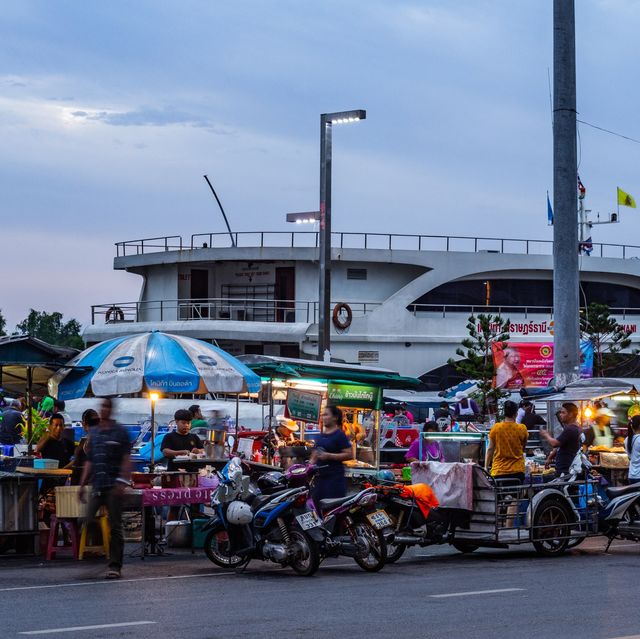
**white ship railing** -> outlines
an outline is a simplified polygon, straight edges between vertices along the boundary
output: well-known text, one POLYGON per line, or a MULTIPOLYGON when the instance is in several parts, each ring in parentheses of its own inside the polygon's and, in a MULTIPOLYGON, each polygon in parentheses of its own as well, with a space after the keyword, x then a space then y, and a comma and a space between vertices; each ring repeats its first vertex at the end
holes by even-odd
MULTIPOLYGON (((553 245, 552 240, 542 240, 461 236, 336 232, 332 236, 332 247, 336 248, 400 250, 473 252, 540 255, 552 255, 553 245)), ((274 232, 261 231, 255 232, 221 233, 207 233, 195 234, 185 240, 180 236, 167 236, 116 242, 116 257, 147 254, 157 252, 192 250, 212 248, 232 248, 232 240, 237 248, 316 248, 318 244, 318 233, 313 231, 274 232)), ((621 259, 640 259, 640 246, 619 244, 593 243, 592 257, 603 257, 621 259)))

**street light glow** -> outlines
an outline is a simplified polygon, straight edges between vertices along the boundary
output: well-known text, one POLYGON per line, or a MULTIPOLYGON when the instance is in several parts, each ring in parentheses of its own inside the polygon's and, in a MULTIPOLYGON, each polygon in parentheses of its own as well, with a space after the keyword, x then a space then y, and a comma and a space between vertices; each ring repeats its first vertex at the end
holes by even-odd
POLYGON ((154 403, 160 398, 159 393, 155 392, 153 392, 149 394, 149 396, 150 400, 154 403))
POLYGON ((326 123, 333 124, 340 124, 353 122, 366 119, 366 110, 360 109, 354 110, 324 114, 321 116, 326 123))
POLYGON ((303 224, 306 223, 315 223, 320 219, 320 215, 319 211, 307 211, 309 212, 304 212, 286 213, 286 221, 289 223, 303 224))

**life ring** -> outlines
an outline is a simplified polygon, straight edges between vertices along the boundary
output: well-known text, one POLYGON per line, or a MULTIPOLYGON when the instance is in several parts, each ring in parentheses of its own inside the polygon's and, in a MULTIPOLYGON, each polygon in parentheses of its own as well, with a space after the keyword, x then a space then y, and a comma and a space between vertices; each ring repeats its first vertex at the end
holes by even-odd
POLYGON ((107 311, 105 315, 105 322, 109 323, 113 321, 124 321, 124 313, 121 308, 116 306, 111 306, 107 311))
POLYGON ((353 313, 351 308, 348 304, 344 303, 339 303, 334 306, 332 316, 332 320, 335 327, 340 330, 345 330, 351 325, 353 317, 353 313), (340 315, 343 311, 347 314, 345 319, 341 319, 340 315))

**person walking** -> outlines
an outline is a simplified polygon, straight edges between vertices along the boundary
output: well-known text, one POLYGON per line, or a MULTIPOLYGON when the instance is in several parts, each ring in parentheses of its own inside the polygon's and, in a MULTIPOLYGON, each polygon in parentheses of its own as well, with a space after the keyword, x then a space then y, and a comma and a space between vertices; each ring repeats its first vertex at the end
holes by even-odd
POLYGON ((528 437, 528 431, 525 425, 516 422, 516 417, 518 410, 518 405, 512 401, 506 401, 503 406, 504 416, 502 421, 495 424, 491 429, 488 436, 489 440, 485 458, 485 466, 496 480, 500 480, 500 486, 520 485, 524 482, 525 474, 524 452, 528 437))
POLYGON ((106 505, 111 533, 108 569, 105 576, 108 579, 120 579, 123 560, 124 542, 122 523, 122 506, 124 489, 130 485, 130 456, 131 444, 128 433, 122 425, 116 423, 111 417, 112 404, 110 399, 104 398, 100 410, 100 419, 98 425, 91 430, 87 447, 87 457, 80 483, 79 498, 81 502, 86 503, 86 486, 92 481, 92 491, 87 511, 87 519, 92 519, 101 506, 106 505))
POLYGON ((555 438, 550 434, 548 430, 540 430, 540 435, 551 445, 553 449, 547 458, 545 466, 548 468, 555 458, 555 473, 557 478, 568 472, 581 445, 581 430, 577 423, 579 411, 577 404, 567 402, 562 404, 560 409, 556 415, 563 428, 562 432, 555 438))
POLYGON ((640 483, 640 415, 633 416, 629 423, 627 436, 625 444, 629 457, 629 461, 628 484, 635 484, 640 483))
POLYGON ((312 453, 310 462, 318 465, 318 474, 313 494, 313 498, 318 506, 321 499, 330 498, 337 498, 345 496, 347 489, 343 462, 352 458, 352 450, 350 441, 341 429, 343 418, 342 412, 337 406, 327 405, 323 413, 323 429, 321 434, 316 440, 316 445, 312 453))

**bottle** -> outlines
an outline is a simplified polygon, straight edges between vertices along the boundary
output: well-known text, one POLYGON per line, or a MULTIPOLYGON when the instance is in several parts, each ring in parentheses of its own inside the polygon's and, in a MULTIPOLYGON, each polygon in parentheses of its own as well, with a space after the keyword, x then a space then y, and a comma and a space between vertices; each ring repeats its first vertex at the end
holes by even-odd
POLYGON ((281 459, 279 450, 277 448, 273 456, 273 465, 276 466, 280 466, 281 459))

